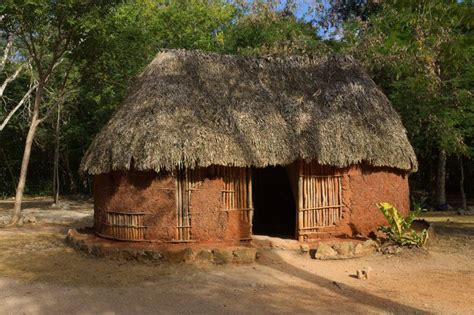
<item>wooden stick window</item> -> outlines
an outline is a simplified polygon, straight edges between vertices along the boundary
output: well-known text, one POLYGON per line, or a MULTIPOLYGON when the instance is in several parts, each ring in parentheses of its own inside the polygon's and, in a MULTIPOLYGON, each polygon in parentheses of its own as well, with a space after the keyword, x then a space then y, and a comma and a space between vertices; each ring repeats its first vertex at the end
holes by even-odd
POLYGON ((314 232, 318 232, 321 228, 332 227, 338 224, 342 217, 343 204, 342 195, 342 175, 337 175, 327 167, 326 168, 313 163, 308 164, 304 163, 300 163, 299 198, 300 198, 299 207, 299 214, 298 218, 300 234, 306 234, 314 232))
POLYGON ((188 179, 190 171, 186 171, 186 170, 182 168, 177 168, 176 185, 176 212, 177 221, 175 241, 183 242, 187 242, 191 240, 191 214, 190 210, 191 186, 191 181, 188 179))
POLYGON ((124 212, 106 211, 106 215, 105 222, 102 222, 101 234, 107 237, 119 240, 132 241, 140 241, 145 239, 146 226, 144 226, 144 217, 145 213, 130 213, 124 212))
POLYGON ((222 192, 223 211, 240 211, 243 220, 250 223, 252 222, 253 209, 251 175, 250 169, 245 168, 225 167, 222 170, 222 174, 224 181, 224 188, 222 192))

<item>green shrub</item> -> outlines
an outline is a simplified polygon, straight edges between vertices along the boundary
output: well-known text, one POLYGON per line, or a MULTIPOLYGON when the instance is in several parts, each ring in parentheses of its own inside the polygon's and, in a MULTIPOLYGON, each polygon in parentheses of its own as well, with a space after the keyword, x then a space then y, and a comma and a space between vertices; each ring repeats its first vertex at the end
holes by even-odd
POLYGON ((408 215, 405 219, 396 208, 389 203, 385 202, 381 202, 376 205, 384 215, 390 226, 382 226, 378 229, 385 233, 388 239, 389 240, 403 246, 415 246, 422 247, 426 243, 427 237, 427 233, 426 229, 420 232, 414 231, 411 227, 412 223, 422 211, 421 207, 416 209, 408 214, 408 215))

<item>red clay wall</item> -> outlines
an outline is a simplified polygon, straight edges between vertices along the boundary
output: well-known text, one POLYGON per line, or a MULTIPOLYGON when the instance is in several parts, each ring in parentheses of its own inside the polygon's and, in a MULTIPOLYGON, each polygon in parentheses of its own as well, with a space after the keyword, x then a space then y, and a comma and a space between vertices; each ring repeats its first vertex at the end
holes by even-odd
MULTIPOLYGON (((112 172, 114 173, 96 175, 94 179, 94 196, 95 204, 94 219, 96 232, 100 233, 104 231, 102 222, 105 222, 105 210, 133 213, 145 212, 145 223, 146 227, 145 240, 174 241, 175 237, 177 221, 176 212, 176 195, 175 178, 169 174, 159 175, 154 172, 112 172)), ((227 212, 222 210, 222 192, 224 185, 222 178, 206 179, 200 182, 193 188, 190 201, 191 223, 191 240, 196 241, 234 241, 250 237, 250 225, 236 212, 227 212)))
POLYGON ((251 237, 251 228, 249 223, 243 219, 242 213, 238 211, 223 211, 222 191, 224 188, 224 182, 221 177, 220 178, 206 179, 199 184, 193 191, 191 195, 192 232, 192 239, 197 240, 222 241, 247 239, 251 237))
POLYGON ((175 192, 175 182, 173 178, 166 175, 158 177, 156 173, 152 172, 112 172, 114 173, 96 175, 94 179, 94 198, 95 202, 94 217, 95 228, 96 232, 103 233, 102 222, 106 222, 105 213, 106 210, 113 211, 134 213, 145 212, 144 223, 147 227, 145 234, 145 239, 150 240, 158 239, 165 240, 171 240, 175 237, 176 215, 175 192))
POLYGON ((402 214, 406 215, 409 211, 409 193, 408 176, 405 172, 401 172, 390 168, 376 168, 363 165, 358 165, 343 169, 332 170, 335 175, 343 175, 342 180, 342 198, 344 207, 342 210, 342 219, 337 225, 332 227, 319 229, 316 233, 309 234, 307 238, 314 239, 322 237, 331 237, 335 235, 357 236, 358 235, 369 236, 370 232, 375 232, 382 225, 388 224, 380 211, 376 206, 377 203, 384 201, 388 202, 394 205, 402 214))
POLYGON ((344 191, 345 196, 344 200, 347 201, 348 209, 347 214, 349 217, 347 222, 354 236, 361 234, 365 236, 376 230, 381 225, 387 224, 385 218, 376 206, 376 203, 383 201, 393 204, 399 211, 405 215, 409 212, 410 205, 409 198, 408 174, 389 168, 376 168, 364 166, 355 166, 350 168, 345 176, 349 189, 344 191))
MULTIPOLYGON (((154 172, 135 172, 115 172, 95 176, 94 183, 95 215, 94 213, 95 230, 101 234, 106 210, 124 212, 145 212, 144 222, 147 227, 145 235, 145 240, 175 241, 177 220, 176 215, 176 203, 175 178, 168 174, 159 175, 154 172)), ((366 236, 386 222, 380 211, 376 208, 375 204, 382 201, 386 201, 397 207, 403 214, 407 214, 409 210, 409 191, 407 174, 388 168, 374 168, 362 166, 355 166, 345 170, 340 170, 343 175, 343 202, 346 207, 343 210, 343 220, 331 231, 353 236, 360 234, 366 236)), ((224 188, 224 182, 221 177, 215 176, 199 182, 193 189, 190 202, 191 220, 191 238, 195 241, 233 241, 251 238, 251 225, 247 213, 239 211, 223 211, 222 192, 224 188)))

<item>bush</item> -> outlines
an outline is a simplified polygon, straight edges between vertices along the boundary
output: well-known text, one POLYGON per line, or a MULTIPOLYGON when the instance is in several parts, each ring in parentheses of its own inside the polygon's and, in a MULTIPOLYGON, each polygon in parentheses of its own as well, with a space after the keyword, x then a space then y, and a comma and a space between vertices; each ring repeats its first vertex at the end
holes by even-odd
POLYGON ((409 213, 405 219, 396 208, 387 202, 381 202, 376 205, 384 215, 390 226, 382 226, 378 229, 385 233, 388 239, 402 246, 413 246, 422 247, 426 243, 427 237, 427 233, 426 229, 420 232, 414 231, 411 227, 412 223, 422 211, 422 208, 420 207, 409 213))

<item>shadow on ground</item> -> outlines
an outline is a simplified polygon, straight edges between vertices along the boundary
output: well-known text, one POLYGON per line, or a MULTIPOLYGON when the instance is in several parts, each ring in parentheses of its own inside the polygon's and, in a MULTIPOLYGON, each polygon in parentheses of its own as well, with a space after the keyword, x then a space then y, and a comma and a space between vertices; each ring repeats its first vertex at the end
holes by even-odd
POLYGON ((425 313, 420 309, 403 304, 391 299, 377 296, 311 273, 287 263, 275 251, 266 253, 257 264, 241 266, 177 265, 148 265, 105 259, 90 258, 65 246, 63 242, 63 235, 58 233, 45 233, 37 235, 14 233, 8 235, 2 234, 0 248, 2 255, 0 263, 0 300, 4 301, 0 307, 2 313, 21 311, 39 313, 101 313, 113 311, 120 313, 192 312, 203 313, 278 313, 332 313, 336 310, 342 313, 392 312, 401 313, 425 313))
MULTIPOLYGON (((356 287, 319 275, 316 270, 289 263, 276 251, 266 251, 256 263, 251 265, 233 265, 219 266, 182 264, 178 265, 150 265, 104 259, 91 258, 64 245, 65 227, 77 227, 89 223, 85 218, 69 224, 44 229, 33 227, 0 230, 0 313, 45 313, 49 314, 78 313, 138 313, 142 314, 157 313, 206 313, 211 314, 234 313, 355 313, 361 314, 386 312, 405 314, 427 313, 428 311, 412 305, 421 305, 412 299, 409 306, 395 289, 385 289, 374 294, 362 286, 356 287)), ((464 245, 466 239, 472 241, 474 234, 474 223, 435 223, 435 230, 444 245, 451 248, 451 243, 464 245)), ((429 287, 415 293, 434 303, 429 287)), ((455 252, 462 254, 468 248, 472 256, 472 247, 459 247, 455 252)), ((329 262, 320 266, 334 266, 329 262)), ((392 263, 387 261, 386 265, 389 269, 392 263)))

